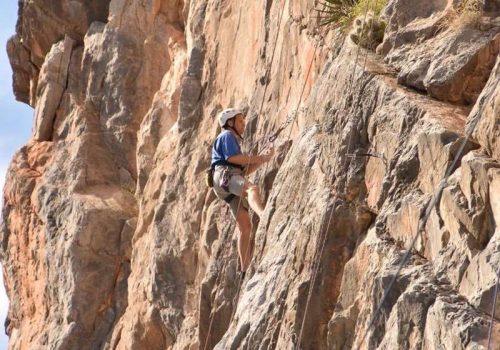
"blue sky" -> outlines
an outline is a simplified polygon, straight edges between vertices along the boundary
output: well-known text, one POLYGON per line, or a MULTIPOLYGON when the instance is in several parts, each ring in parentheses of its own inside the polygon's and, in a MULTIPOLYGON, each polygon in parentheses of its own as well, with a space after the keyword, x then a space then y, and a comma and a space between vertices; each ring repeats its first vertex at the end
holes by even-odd
MULTIPOLYGON (((25 144, 31 135, 32 119, 33 111, 29 106, 15 101, 12 91, 12 73, 6 52, 6 43, 9 37, 13 35, 15 31, 15 25, 17 18, 17 0, 2 1, 0 8, 0 40, 1 44, 0 57, 0 187, 3 191, 6 170, 15 151, 25 144)), ((4 329, 3 324, 6 317, 8 306, 8 302, 3 285, 3 277, 0 273, 0 349, 7 349, 8 338, 4 333, 4 329)))

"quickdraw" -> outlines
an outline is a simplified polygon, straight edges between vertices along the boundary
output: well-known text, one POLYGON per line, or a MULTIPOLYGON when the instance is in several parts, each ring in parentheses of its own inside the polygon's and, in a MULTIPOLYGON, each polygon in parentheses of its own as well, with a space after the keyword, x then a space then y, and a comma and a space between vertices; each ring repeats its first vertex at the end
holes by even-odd
POLYGON ((354 158, 359 157, 372 157, 376 158, 381 159, 385 166, 387 167, 388 164, 384 154, 383 153, 371 152, 372 153, 369 152, 365 153, 352 153, 346 154, 346 157, 354 158))

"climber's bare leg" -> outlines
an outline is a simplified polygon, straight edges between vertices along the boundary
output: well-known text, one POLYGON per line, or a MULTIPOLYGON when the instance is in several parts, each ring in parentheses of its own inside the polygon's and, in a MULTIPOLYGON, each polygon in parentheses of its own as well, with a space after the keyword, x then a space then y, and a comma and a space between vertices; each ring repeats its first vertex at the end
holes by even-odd
POLYGON ((252 256, 253 248, 252 244, 251 237, 252 226, 249 214, 247 209, 241 206, 238 211, 236 216, 236 220, 238 228, 240 232, 238 243, 241 268, 243 272, 246 272, 250 264, 252 256))
POLYGON ((260 192, 257 186, 248 181, 245 184, 244 190, 247 192, 248 196, 248 201, 250 206, 259 217, 259 219, 262 215, 264 210, 264 206, 263 202, 261 198, 260 192))

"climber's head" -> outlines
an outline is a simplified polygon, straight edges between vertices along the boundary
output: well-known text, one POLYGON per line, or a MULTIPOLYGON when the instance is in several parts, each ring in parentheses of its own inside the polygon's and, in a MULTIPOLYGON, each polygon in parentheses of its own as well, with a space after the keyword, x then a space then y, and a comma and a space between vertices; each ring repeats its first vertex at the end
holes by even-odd
POLYGON ((230 108, 223 111, 219 114, 219 123, 222 128, 227 129, 232 129, 241 137, 245 129, 245 120, 243 112, 237 109, 230 108))

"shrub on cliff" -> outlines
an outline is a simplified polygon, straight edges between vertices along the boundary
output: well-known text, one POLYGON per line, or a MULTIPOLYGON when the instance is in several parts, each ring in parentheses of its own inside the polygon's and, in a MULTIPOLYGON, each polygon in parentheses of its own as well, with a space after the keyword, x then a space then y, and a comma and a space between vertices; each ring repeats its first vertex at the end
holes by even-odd
POLYGON ((383 8, 385 7, 387 0, 325 0, 319 2, 319 8, 315 9, 320 13, 320 26, 332 24, 336 27, 348 28, 356 17, 363 16, 368 11, 372 13, 374 17, 378 17, 383 8))
POLYGON ((454 19, 452 25, 459 28, 464 27, 480 29, 481 21, 483 14, 483 4, 481 0, 464 0, 463 2, 459 3, 455 10, 454 19))
POLYGON ((320 26, 332 24, 336 27, 340 27, 346 30, 351 27, 349 35, 350 39, 356 44, 369 49, 374 49, 382 42, 385 30, 386 24, 385 20, 381 18, 380 14, 386 4, 387 0, 325 0, 319 4, 324 7, 321 9, 316 9, 321 15, 320 26))
POLYGON ((439 32, 451 29, 457 30, 459 29, 468 28, 486 31, 490 30, 493 27, 500 25, 500 18, 491 13, 485 13, 483 0, 462 0, 454 2, 453 6, 448 7, 438 25, 439 32))
POLYGON ((356 18, 353 23, 353 27, 349 35, 351 40, 358 45, 373 50, 383 41, 384 34, 386 26, 385 20, 376 15, 372 12, 369 12, 365 15, 361 15, 356 18))

